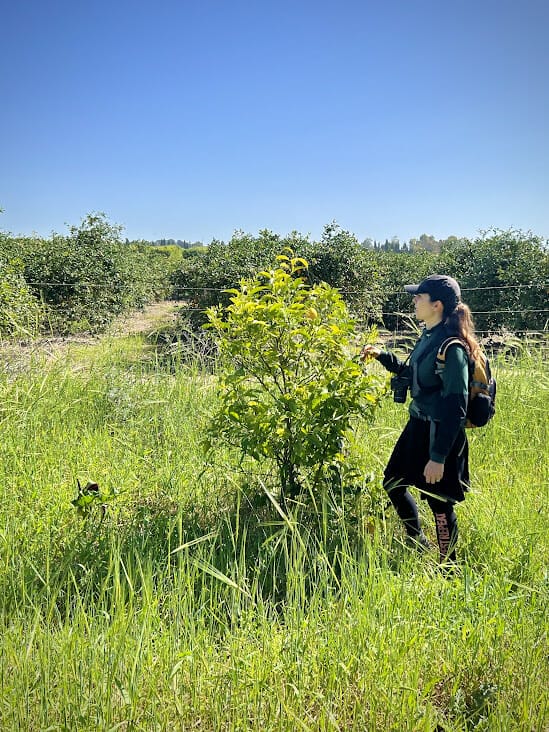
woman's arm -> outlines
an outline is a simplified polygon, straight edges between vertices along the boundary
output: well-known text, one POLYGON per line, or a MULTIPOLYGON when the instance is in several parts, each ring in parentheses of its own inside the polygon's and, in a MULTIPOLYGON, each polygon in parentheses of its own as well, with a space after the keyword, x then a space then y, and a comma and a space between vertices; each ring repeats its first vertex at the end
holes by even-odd
POLYGON ((436 436, 430 451, 430 459, 438 463, 443 463, 449 453, 458 434, 465 422, 468 402, 469 380, 469 360, 464 347, 457 344, 448 349, 445 366, 441 374, 443 385, 437 410, 437 427, 436 436))
POLYGON ((372 357, 379 361, 387 370, 393 373, 398 373, 403 367, 405 362, 401 360, 393 354, 386 351, 382 351, 379 347, 368 344, 361 350, 361 356, 362 360, 372 357))

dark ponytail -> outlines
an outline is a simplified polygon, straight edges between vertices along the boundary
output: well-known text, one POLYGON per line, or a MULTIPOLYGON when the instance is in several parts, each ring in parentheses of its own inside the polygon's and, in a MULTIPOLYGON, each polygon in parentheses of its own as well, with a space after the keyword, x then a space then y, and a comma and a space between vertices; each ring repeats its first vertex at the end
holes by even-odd
POLYGON ((475 335, 474 323, 470 309, 465 303, 459 302, 455 309, 446 317, 445 324, 450 335, 458 337, 466 343, 468 348, 470 357, 476 359, 480 350, 479 344, 475 335))

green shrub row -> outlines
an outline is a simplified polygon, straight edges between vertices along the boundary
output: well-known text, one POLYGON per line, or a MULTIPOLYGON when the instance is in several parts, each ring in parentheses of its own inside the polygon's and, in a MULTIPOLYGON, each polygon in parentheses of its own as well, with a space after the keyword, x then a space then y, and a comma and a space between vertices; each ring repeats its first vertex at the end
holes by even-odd
POLYGON ((110 223, 103 214, 89 214, 79 226, 70 226, 68 235, 52 234, 50 238, 14 237, 0 233, 0 335, 35 333, 41 331, 61 333, 103 330, 118 314, 168 296, 188 302, 187 316, 194 322, 205 323, 204 309, 216 304, 228 305, 228 295, 223 291, 273 265, 276 256, 287 248, 309 262, 308 279, 312 285, 324 282, 340 290, 352 314, 366 325, 377 324, 392 330, 400 327, 411 313, 410 299, 402 290, 403 283, 419 281, 429 273, 438 272, 454 275, 461 284, 464 299, 472 308, 478 330, 491 332, 506 329, 511 331, 546 330, 549 317, 549 255, 546 241, 532 233, 512 230, 487 232, 473 240, 451 238, 443 242, 438 252, 417 247, 399 252, 365 248, 354 235, 333 223, 327 226, 318 242, 296 232, 283 236, 264 229, 256 237, 237 230, 228 243, 215 240, 208 246, 184 250, 151 246, 146 242, 129 242, 121 239, 121 227, 110 223))
POLYGON ((50 238, 28 237, 11 237, 5 234, 0 237, 0 334, 18 333, 32 321, 35 331, 48 330, 57 333, 103 330, 118 314, 165 297, 169 294, 170 253, 140 243, 134 244, 125 243, 121 237, 121 227, 111 224, 103 214, 89 214, 79 227, 72 226, 66 236, 53 233, 50 238))
POLYGON ((214 241, 210 246, 185 252, 172 273, 173 297, 186 299, 199 320, 204 309, 212 305, 228 303, 228 296, 220 290, 235 287, 241 278, 253 277, 258 271, 272 265, 275 257, 286 247, 309 262, 308 278, 312 285, 322 281, 340 289, 352 313, 366 324, 376 323, 394 330, 411 311, 410 298, 403 291, 402 284, 417 282, 430 273, 438 272, 454 276, 461 284, 464 299, 475 313, 476 328, 483 331, 512 330, 546 330, 549 317, 549 252, 543 239, 528 232, 492 230, 474 239, 451 239, 446 241, 438 253, 421 249, 400 252, 365 249, 353 234, 331 224, 325 228, 322 238, 317 243, 295 232, 285 238, 264 229, 257 237, 238 231, 228 243, 214 241))

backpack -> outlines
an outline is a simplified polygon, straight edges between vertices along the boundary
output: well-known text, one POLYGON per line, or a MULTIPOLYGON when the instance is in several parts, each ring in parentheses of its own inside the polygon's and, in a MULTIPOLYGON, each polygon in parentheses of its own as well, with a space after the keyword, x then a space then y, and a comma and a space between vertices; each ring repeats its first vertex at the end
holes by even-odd
MULTIPOLYGON (((496 389, 496 380, 492 375, 488 359, 484 353, 480 352, 478 357, 475 361, 469 357, 469 394, 465 428, 472 428, 485 426, 495 413, 496 389)), ((443 341, 438 350, 436 360, 438 370, 442 370, 445 365, 446 355, 449 347, 456 344, 461 345, 469 353, 463 341, 456 337, 450 337, 443 341)))

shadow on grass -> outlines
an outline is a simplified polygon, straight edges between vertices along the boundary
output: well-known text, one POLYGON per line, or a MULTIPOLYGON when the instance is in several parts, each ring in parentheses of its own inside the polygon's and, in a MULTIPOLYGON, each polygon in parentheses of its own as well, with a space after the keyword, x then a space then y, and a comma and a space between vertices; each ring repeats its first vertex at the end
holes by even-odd
MULTIPOLYGON (((79 523, 79 529, 51 552, 47 573, 29 561, 25 583, 25 598, 14 598, 19 607, 22 603, 49 608, 63 618, 69 617, 80 607, 88 612, 108 614, 128 604, 134 606, 146 603, 153 595, 161 605, 174 609, 170 598, 183 597, 197 607, 213 606, 225 609, 223 622, 227 622, 244 597, 282 611, 290 600, 305 604, 320 594, 338 595, 344 586, 346 569, 368 561, 368 554, 374 553, 371 518, 360 514, 361 498, 353 497, 353 505, 342 506, 333 498, 326 498, 322 506, 295 502, 285 515, 275 500, 264 492, 232 488, 231 492, 220 491, 216 501, 196 500, 179 504, 164 496, 137 499, 122 512, 109 509, 103 514, 99 508, 79 523)), ((219 622, 219 613, 211 622, 219 622)))

